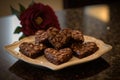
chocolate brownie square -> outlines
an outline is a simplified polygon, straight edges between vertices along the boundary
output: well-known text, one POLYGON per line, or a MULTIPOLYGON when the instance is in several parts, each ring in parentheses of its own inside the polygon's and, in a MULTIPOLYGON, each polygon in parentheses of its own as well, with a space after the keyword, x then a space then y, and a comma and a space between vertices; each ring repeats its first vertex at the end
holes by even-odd
POLYGON ((83 43, 84 41, 84 37, 82 32, 78 30, 72 30, 71 36, 73 40, 74 40, 78 42, 83 43))
POLYGON ((74 52, 75 56, 79 58, 80 58, 86 57, 92 54, 98 50, 99 49, 96 44, 97 43, 91 42, 87 42, 82 44, 77 42, 78 43, 73 43, 71 47, 74 52))
POLYGON ((45 48, 44 55, 45 53, 45 58, 52 63, 56 65, 62 64, 62 63, 66 62, 72 58, 72 50, 70 48, 66 48, 58 50, 51 48, 47 48, 46 50, 45 48))
POLYGON ((38 30, 35 34, 35 44, 40 45, 38 44, 45 43, 46 43, 48 39, 48 36, 46 31, 42 30, 38 30))
POLYGON ((71 38, 71 34, 73 30, 69 28, 66 28, 61 30, 61 34, 65 35, 69 38, 71 38))
POLYGON ((23 54, 31 58, 35 58, 41 55, 42 53, 43 55, 43 50, 47 47, 41 43, 42 44, 36 45, 32 43, 24 42, 20 44, 19 47, 20 48, 19 51, 23 54))
POLYGON ((59 31, 58 29, 54 27, 51 27, 47 29, 48 38, 49 40, 53 39, 56 35, 57 33, 58 35, 59 31))
POLYGON ((49 40, 52 45, 57 49, 68 47, 70 45, 71 33, 71 29, 64 29, 62 30, 53 37, 55 38, 53 38, 50 40, 49 40))

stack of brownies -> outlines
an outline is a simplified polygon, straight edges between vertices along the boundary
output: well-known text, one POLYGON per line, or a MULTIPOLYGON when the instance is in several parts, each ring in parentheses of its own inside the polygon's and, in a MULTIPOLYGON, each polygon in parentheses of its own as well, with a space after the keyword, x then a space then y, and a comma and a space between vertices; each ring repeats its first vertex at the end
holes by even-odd
POLYGON ((95 42, 86 42, 84 41, 84 37, 82 32, 78 30, 74 30, 67 28, 66 29, 58 30, 58 29, 54 27, 52 27, 48 28, 45 32, 45 30, 40 30, 35 33, 35 39, 34 43, 30 42, 25 42, 21 43, 19 47, 20 49, 19 51, 23 54, 29 57, 34 59, 35 58, 40 57, 38 56, 44 55, 47 60, 52 63, 56 65, 58 65, 64 63, 68 61, 73 57, 71 56, 74 56, 80 59, 90 55, 97 51, 99 49, 96 44, 95 42))

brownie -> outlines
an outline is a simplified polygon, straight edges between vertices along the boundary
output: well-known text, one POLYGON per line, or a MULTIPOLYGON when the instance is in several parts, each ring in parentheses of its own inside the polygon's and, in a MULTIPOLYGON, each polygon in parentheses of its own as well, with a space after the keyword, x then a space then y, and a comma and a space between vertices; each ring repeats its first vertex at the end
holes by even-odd
POLYGON ((50 42, 54 47, 56 49, 64 48, 69 46, 70 44, 71 33, 71 29, 64 29, 62 30, 54 36, 54 39, 53 37, 50 41, 49 39, 50 42))
POLYGON ((80 43, 73 43, 71 47, 74 52, 75 56, 79 58, 82 58, 88 56, 92 54, 98 50, 98 48, 96 44, 97 43, 91 42, 87 42, 82 44, 80 43))
POLYGON ((77 30, 72 30, 71 36, 72 38, 73 39, 78 42, 79 42, 83 43, 84 41, 83 33, 81 31, 77 30))
POLYGON ((51 27, 47 29, 48 39, 50 40, 54 38, 56 34, 60 33, 59 32, 59 30, 58 29, 54 27, 51 27))
POLYGON ((38 45, 36 45, 32 43, 26 42, 24 42, 20 44, 19 49, 20 47, 19 51, 23 54, 31 58, 35 58, 41 55, 42 53, 43 55, 43 50, 47 47, 42 44, 42 43, 38 45))
POLYGON ((66 29, 62 29, 61 32, 61 33, 65 35, 69 38, 71 38, 72 29, 68 28, 64 28, 66 29))
POLYGON ((70 48, 66 48, 58 50, 57 50, 53 48, 47 48, 46 50, 45 48, 44 55, 45 53, 45 58, 50 62, 56 65, 62 64, 62 63, 66 62, 72 58, 72 50, 70 48))
POLYGON ((45 43, 46 43, 48 39, 48 36, 46 31, 42 30, 38 30, 35 34, 35 44, 40 45, 38 44, 45 43))

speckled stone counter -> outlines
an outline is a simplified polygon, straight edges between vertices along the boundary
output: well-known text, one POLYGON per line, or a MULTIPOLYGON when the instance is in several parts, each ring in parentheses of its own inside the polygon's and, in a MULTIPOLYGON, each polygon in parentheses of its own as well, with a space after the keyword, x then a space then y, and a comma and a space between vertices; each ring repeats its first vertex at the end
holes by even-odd
MULTIPOLYGON (((75 29, 80 29, 84 34, 92 36, 102 40, 106 43, 112 45, 113 49, 105 54, 101 57, 95 60, 91 61, 81 64, 76 65, 69 67, 56 71, 49 70, 49 69, 37 66, 33 66, 33 65, 27 63, 20 60, 14 59, 14 57, 9 55, 9 54, 1 49, 0 58, 0 64, 1 62, 0 71, 0 80, 42 80, 120 80, 120 9, 119 4, 110 4, 108 5, 109 9, 109 21, 107 22, 103 22, 103 21, 91 16, 85 14, 84 7, 76 9, 70 9, 56 12, 57 15, 61 26, 63 28, 67 27, 75 29)), ((5 41, 0 45, 3 45, 7 43, 7 40, 5 43, 5 41)), ((2 37, 2 40, 6 39, 4 38, 6 37, 2 37)))

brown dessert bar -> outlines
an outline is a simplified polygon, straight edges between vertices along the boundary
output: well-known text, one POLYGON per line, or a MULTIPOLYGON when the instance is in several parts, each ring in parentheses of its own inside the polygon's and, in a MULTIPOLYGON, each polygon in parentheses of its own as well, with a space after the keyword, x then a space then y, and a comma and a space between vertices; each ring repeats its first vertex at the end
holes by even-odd
POLYGON ((58 29, 54 27, 51 27, 47 29, 48 39, 50 40, 54 38, 56 34, 60 33, 59 32, 59 30, 58 29))
POLYGON ((88 56, 92 54, 98 50, 98 48, 96 44, 97 43, 91 42, 87 42, 82 44, 80 43, 73 43, 71 47, 74 52, 75 56, 79 58, 82 58, 88 56))
POLYGON ((46 49, 45 49, 44 53, 47 60, 54 64, 58 65, 59 64, 66 62, 72 58, 72 50, 70 48, 66 48, 59 50, 59 51, 52 48, 48 48, 46 49))
POLYGON ((40 44, 43 42, 44 43, 48 40, 48 36, 46 31, 42 30, 38 30, 35 34, 35 44, 39 45, 40 44))
POLYGON ((63 30, 59 32, 59 33, 54 36, 54 38, 53 38, 50 40, 49 40, 52 45, 57 49, 64 48, 64 47, 68 47, 70 45, 71 33, 71 29, 63 29, 63 30))
POLYGON ((43 55, 43 50, 47 47, 42 44, 42 43, 38 45, 34 45, 33 43, 24 42, 20 44, 19 49, 20 47, 19 51, 23 54, 31 58, 35 58, 41 55, 42 53, 43 55))
POLYGON ((84 41, 83 33, 81 31, 77 30, 72 30, 72 36, 71 34, 72 38, 73 39, 75 39, 73 40, 83 43, 81 42, 85 42, 84 41))

